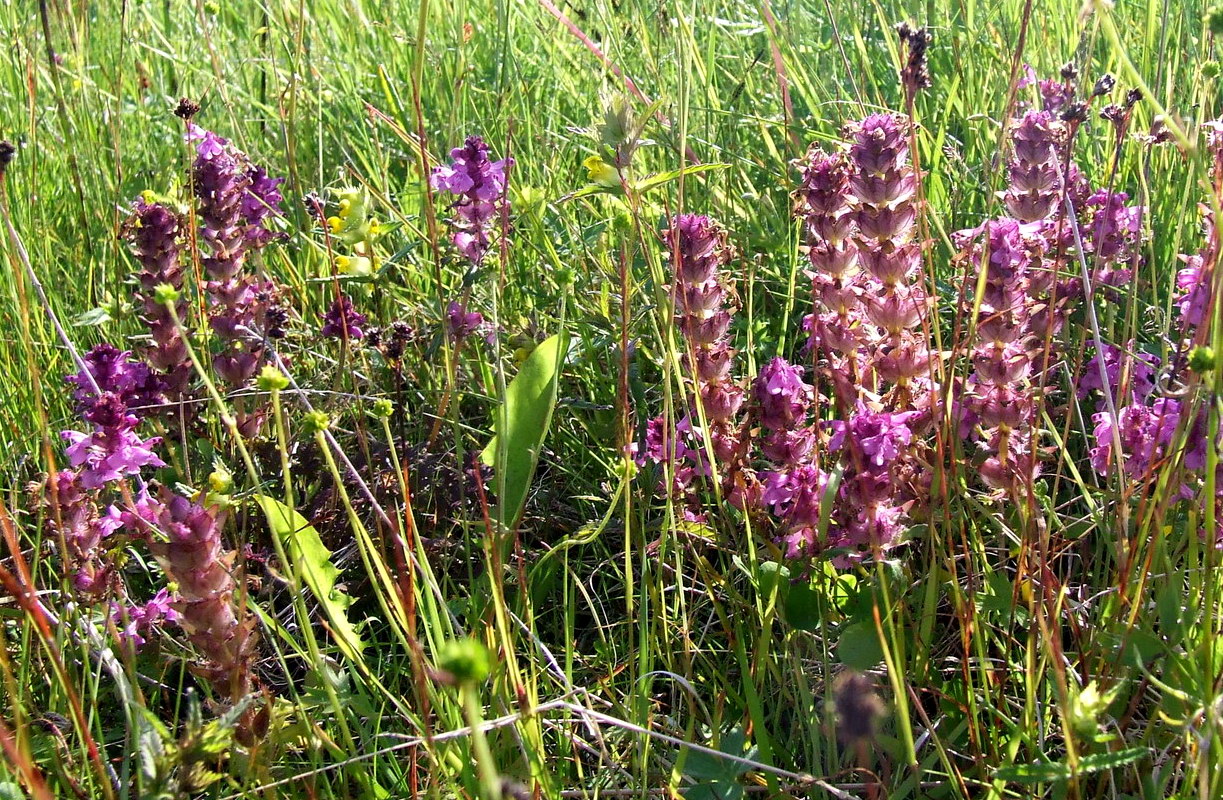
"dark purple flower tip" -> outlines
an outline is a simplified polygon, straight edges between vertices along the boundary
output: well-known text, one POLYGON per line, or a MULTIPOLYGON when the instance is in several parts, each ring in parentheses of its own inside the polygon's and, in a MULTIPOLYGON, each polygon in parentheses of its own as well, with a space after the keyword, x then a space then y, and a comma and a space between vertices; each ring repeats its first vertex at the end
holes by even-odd
POLYGON ((365 334, 362 327, 367 321, 366 315, 356 312, 351 301, 347 296, 342 295, 333 302, 331 307, 324 315, 324 324, 322 330, 323 336, 354 340, 363 338, 365 334))
POLYGON ((801 171, 801 184, 795 194, 797 210, 800 215, 834 215, 846 207, 850 176, 848 167, 843 153, 829 154, 813 143, 803 160, 796 162, 801 171))

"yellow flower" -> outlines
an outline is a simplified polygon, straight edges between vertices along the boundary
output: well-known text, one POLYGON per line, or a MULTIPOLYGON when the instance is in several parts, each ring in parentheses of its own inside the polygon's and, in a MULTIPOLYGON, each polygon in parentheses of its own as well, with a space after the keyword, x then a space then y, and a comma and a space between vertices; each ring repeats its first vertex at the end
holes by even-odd
POLYGON ((588 180, 599 185, 609 187, 619 187, 621 184, 619 171, 613 166, 608 164, 598 155, 593 155, 583 160, 583 166, 588 170, 588 180))
POLYGON ((372 274, 372 264, 370 259, 362 256, 347 256, 341 255, 336 257, 336 264, 338 271, 342 274, 366 277, 372 274))

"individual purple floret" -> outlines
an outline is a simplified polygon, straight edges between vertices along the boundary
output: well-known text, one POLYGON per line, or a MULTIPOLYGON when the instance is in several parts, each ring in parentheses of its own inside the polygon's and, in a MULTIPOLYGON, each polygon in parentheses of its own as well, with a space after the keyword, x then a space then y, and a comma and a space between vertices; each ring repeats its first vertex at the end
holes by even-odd
POLYGON ((362 339, 365 335, 362 327, 368 319, 365 315, 355 311, 351 300, 346 296, 341 295, 332 304, 330 308, 324 315, 324 324, 321 331, 324 336, 352 340, 362 339))
POLYGON ((120 640, 137 649, 146 644, 146 635, 154 628, 164 623, 178 623, 182 618, 174 606, 174 601, 166 588, 161 588, 156 595, 144 604, 127 607, 115 604, 112 611, 112 619, 119 627, 120 640))
POLYGON ((506 209, 507 168, 513 165, 513 159, 489 160, 487 144, 478 136, 467 137, 464 146, 451 150, 452 163, 435 168, 429 180, 435 189, 456 195, 451 223, 455 231, 452 237, 453 243, 462 255, 475 265, 480 265, 491 246, 493 233, 506 209))
POLYGON ((1020 80, 1017 88, 1022 89, 1033 84, 1037 85, 1038 91, 1041 98, 1041 110, 1052 113, 1059 112, 1068 106, 1073 101, 1075 92, 1073 84, 1069 79, 1060 80, 1050 79, 1038 79, 1034 69, 1029 65, 1025 65, 1025 77, 1020 80))
POLYGON ((448 305, 446 315, 446 329, 451 338, 457 341, 461 341, 485 328, 485 319, 480 313, 468 311, 464 305, 457 301, 451 301, 448 305))

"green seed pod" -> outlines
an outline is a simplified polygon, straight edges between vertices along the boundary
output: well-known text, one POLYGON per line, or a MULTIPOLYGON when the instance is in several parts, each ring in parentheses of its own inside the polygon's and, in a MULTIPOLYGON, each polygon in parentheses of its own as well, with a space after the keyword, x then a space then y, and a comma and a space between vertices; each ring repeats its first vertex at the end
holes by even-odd
POLYGON ((1189 366, 1192 371, 1197 374, 1203 374, 1214 369, 1215 365, 1215 355, 1212 348, 1205 346, 1198 346, 1191 352, 1189 360, 1189 366))
POLYGON ((154 301, 160 305, 168 305, 176 303, 180 297, 180 292, 173 286, 167 283, 157 284, 154 290, 154 301))
POLYGON ((274 392, 281 391, 289 386, 289 381, 286 375, 273 365, 267 364, 262 369, 256 380, 256 384, 259 390, 269 392, 274 392))
POLYGON ((330 429, 330 419, 326 413, 319 411, 313 411, 306 414, 303 420, 303 426, 307 434, 313 435, 330 429))
POLYGON ((491 670, 491 659, 487 648, 480 642, 474 639, 451 640, 442 646, 437 658, 438 678, 444 682, 456 685, 469 685, 482 682, 487 678, 491 670))

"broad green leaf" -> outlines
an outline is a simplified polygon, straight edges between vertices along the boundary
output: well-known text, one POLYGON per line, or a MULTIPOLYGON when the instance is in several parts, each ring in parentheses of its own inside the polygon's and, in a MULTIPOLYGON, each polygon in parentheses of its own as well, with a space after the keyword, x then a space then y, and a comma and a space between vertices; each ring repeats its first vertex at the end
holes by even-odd
POLYGON ((273 534, 283 542, 287 556, 293 560, 302 578, 323 608, 334 639, 346 656, 358 661, 364 644, 352 623, 348 619, 346 612, 353 599, 337 589, 336 585, 340 572, 331 560, 331 552, 323 545, 319 533, 297 512, 275 499, 265 495, 255 495, 254 499, 265 513, 273 534))
POLYGON ((808 583, 791 586, 786 594, 784 607, 786 620, 793 627, 798 630, 814 630, 818 628, 820 620, 819 605, 819 592, 808 583))
POLYGON ((869 622, 857 622, 846 627, 841 633, 838 644, 838 655, 844 664, 857 670, 864 671, 873 667, 883 659, 883 651, 875 626, 869 622))
MULTIPOLYGON (((556 403, 559 374, 568 348, 568 335, 562 332, 547 339, 536 347, 506 389, 504 416, 506 427, 504 434, 504 475, 498 477, 498 484, 503 483, 503 496, 499 499, 504 523, 513 526, 521 515, 556 403)), ((498 451, 502 433, 495 422, 494 435, 481 454, 482 462, 489 467, 498 468, 498 451)))

